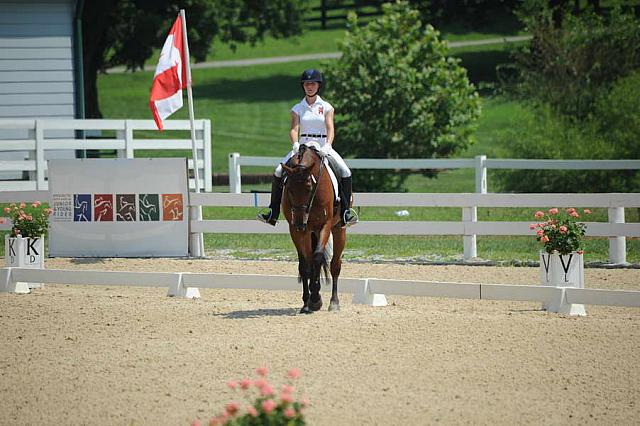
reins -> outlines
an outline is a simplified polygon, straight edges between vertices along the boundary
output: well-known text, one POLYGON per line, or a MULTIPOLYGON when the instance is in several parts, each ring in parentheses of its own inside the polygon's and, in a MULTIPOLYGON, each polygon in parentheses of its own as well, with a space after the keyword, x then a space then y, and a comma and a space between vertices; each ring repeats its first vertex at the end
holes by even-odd
MULTIPOLYGON (((309 214, 313 204, 320 182, 323 173, 325 168, 325 164, 324 159, 321 155, 316 152, 315 153, 319 158, 321 163, 317 178, 310 172, 310 177, 312 178, 313 182, 312 188, 309 194, 306 205, 303 205, 302 207, 307 215, 309 214)), ((293 210, 301 208, 299 207, 294 207, 288 190, 287 192, 287 196, 292 207, 293 210)))

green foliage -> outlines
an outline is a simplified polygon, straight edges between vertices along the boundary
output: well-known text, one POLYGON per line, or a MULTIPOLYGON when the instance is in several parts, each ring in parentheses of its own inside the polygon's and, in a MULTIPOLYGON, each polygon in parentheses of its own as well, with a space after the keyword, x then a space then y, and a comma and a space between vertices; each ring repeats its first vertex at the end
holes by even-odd
POLYGON ((83 14, 83 32, 84 44, 86 117, 91 118, 100 118, 96 81, 98 72, 116 65, 124 65, 130 69, 141 68, 156 48, 162 45, 180 9, 185 9, 190 51, 191 56, 198 61, 205 60, 215 38, 233 47, 240 42, 254 44, 268 34, 274 38, 289 37, 301 33, 306 2, 295 0, 259 0, 255 1, 233 0, 117 0, 106 1, 86 2, 83 14))
MULTIPOLYGON (((327 98, 336 106, 336 147, 343 155, 364 158, 435 158, 447 157, 469 146, 475 122, 480 114, 480 100, 458 60, 447 56, 447 45, 439 39, 439 33, 430 25, 422 25, 418 12, 412 9, 404 2, 384 5, 384 16, 364 27, 358 27, 355 14, 349 17, 349 30, 340 46, 343 54, 339 60, 329 64, 326 70, 327 98)), ((358 171, 354 176, 354 186, 357 191, 397 190, 406 178, 407 173, 358 171)))
MULTIPOLYGON (((594 101, 594 112, 589 118, 579 122, 555 113, 550 107, 540 106, 525 116, 519 127, 510 129, 502 135, 503 144, 510 147, 511 156, 515 158, 566 159, 630 159, 637 158, 640 146, 640 71, 616 82, 611 91, 601 95, 594 101)), ((522 192, 640 192, 640 170, 514 170, 512 171, 495 171, 501 190, 522 192)))
MULTIPOLYGON (((584 247, 584 239, 586 228, 585 224, 576 220, 581 216, 575 208, 569 208, 563 211, 557 208, 550 208, 547 213, 540 211, 536 212, 535 218, 541 222, 530 225, 530 229, 536 230, 536 240, 543 244, 544 250, 548 253, 552 253, 556 252, 562 255, 566 255, 575 251, 583 251, 584 247)), ((591 214, 590 210, 584 209, 584 214, 591 214)))
POLYGON ((632 9, 627 11, 615 6, 606 17, 587 10, 576 16, 569 11, 549 8, 546 0, 527 0, 519 11, 519 16, 533 37, 530 43, 514 53, 515 63, 520 79, 519 89, 524 98, 549 105, 558 113, 582 120, 593 112, 595 100, 618 79, 640 68, 640 24, 632 9))

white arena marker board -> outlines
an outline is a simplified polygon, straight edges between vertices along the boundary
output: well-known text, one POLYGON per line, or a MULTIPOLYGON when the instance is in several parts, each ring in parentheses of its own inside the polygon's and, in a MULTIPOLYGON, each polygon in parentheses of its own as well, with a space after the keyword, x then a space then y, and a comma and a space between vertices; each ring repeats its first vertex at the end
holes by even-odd
POLYGON ((88 257, 160 257, 188 255, 188 199, 187 160, 183 158, 156 158, 152 159, 95 159, 49 160, 49 178, 50 200, 53 213, 50 221, 49 256, 88 257))

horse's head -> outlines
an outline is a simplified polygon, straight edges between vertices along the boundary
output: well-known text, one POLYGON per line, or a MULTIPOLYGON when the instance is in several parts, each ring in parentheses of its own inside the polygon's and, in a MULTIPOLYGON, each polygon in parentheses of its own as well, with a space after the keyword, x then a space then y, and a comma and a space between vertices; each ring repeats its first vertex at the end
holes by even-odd
POLYGON ((287 174, 287 185, 286 192, 291 209, 292 217, 292 223, 298 231, 302 231, 306 230, 310 210, 313 199, 314 188, 317 186, 317 173, 320 156, 312 149, 302 144, 297 154, 291 158, 289 165, 283 164, 283 167, 287 174))

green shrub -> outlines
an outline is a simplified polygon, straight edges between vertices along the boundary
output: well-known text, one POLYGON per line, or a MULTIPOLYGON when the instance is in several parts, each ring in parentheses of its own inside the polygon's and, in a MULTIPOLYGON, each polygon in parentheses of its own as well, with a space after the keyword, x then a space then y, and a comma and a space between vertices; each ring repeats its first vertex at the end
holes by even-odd
MULTIPOLYGON (((515 158, 548 159, 637 159, 640 149, 640 72, 636 72, 616 82, 611 91, 600 96, 594 102, 594 113, 587 119, 580 122, 558 115, 549 107, 540 107, 530 110, 522 126, 508 131, 502 143, 510 148, 511 156, 515 158)), ((597 170, 514 170, 512 171, 496 171, 496 176, 501 190, 521 192, 640 192, 640 171, 632 170, 609 171, 597 170)))
MULTIPOLYGON (((363 158, 436 158, 447 157, 468 147, 480 112, 480 100, 464 69, 459 64, 459 60, 449 57, 446 43, 439 39, 439 33, 431 26, 422 24, 418 12, 410 8, 406 2, 384 5, 384 15, 364 27, 358 27, 356 15, 349 16, 349 29, 340 47, 342 54, 340 59, 327 65, 327 98, 336 106, 336 149, 344 155, 363 158)), ((397 190, 408 174, 391 171, 359 170, 354 176, 355 191, 397 190)), ((435 172, 424 172, 431 176, 435 172)))
POLYGON ((580 120, 587 118, 594 111, 594 103, 603 93, 607 92, 615 81, 640 68, 640 24, 633 11, 615 7, 605 16, 596 14, 587 10, 576 16, 570 13, 570 5, 566 4, 566 10, 552 9, 546 0, 528 0, 523 3, 518 15, 533 37, 529 44, 515 52, 514 57, 520 79, 519 90, 525 99, 550 105, 558 113, 580 120))

